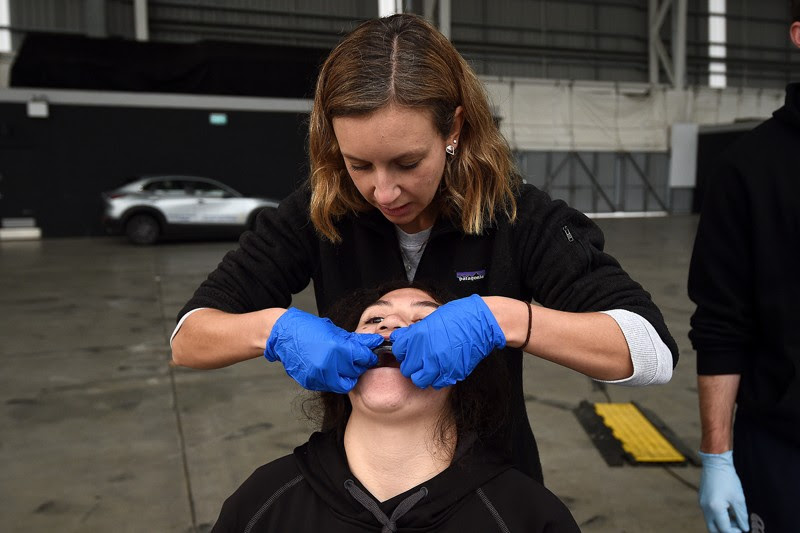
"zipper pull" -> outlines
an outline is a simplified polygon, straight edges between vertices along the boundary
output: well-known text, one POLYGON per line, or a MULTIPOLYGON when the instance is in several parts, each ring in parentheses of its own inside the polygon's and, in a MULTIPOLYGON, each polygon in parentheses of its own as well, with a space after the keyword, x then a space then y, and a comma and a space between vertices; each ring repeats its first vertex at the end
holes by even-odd
POLYGON ((574 242, 574 239, 568 227, 566 225, 561 228, 569 242, 574 242))

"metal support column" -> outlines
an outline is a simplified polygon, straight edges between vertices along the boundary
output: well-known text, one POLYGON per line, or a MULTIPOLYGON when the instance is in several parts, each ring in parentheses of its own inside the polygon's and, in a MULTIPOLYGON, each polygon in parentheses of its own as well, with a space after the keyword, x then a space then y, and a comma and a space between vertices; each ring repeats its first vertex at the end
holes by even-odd
POLYGON ((654 85, 659 83, 660 68, 663 68, 671 85, 677 89, 684 89, 686 82, 686 45, 688 0, 648 0, 649 43, 649 82, 654 85), (660 31, 670 8, 672 8, 672 53, 670 58, 660 36, 660 31))
POLYGON ((451 4, 450 0, 439 0, 439 29, 444 36, 448 39, 451 39, 451 4))
POLYGON ((423 15, 426 20, 435 25, 436 0, 424 0, 423 5, 423 15))
POLYGON ((649 67, 650 77, 650 84, 657 84, 659 81, 659 66, 663 68, 671 84, 674 84, 673 67, 669 56, 660 37, 660 31, 667 13, 674 0, 664 0, 659 4, 658 0, 649 0, 649 19, 650 23, 649 32, 649 51, 650 63, 649 67))
POLYGON ((148 13, 147 0, 134 0, 134 12, 135 32, 136 40, 141 41, 149 41, 149 34, 148 13))
POLYGON ((651 85, 657 85, 659 82, 659 68, 657 51, 654 43, 659 37, 658 32, 659 28, 656 24, 656 20, 658 9, 658 0, 648 0, 648 49, 649 57, 648 61, 649 71, 649 81, 651 85))
MULTIPOLYGON (((12 50, 12 43, 10 27, 11 27, 10 12, 10 8, 8 0, 0 0, 0 54, 5 53, 10 53, 12 50)), ((4 86, 1 80, 0 82, 0 87, 4 86)))
POLYGON ((673 9, 673 18, 672 57, 674 65, 674 81, 673 85, 675 89, 683 89, 686 85, 686 56, 688 5, 688 0, 676 0, 673 9))
POLYGON ((378 0, 378 12, 380 17, 384 17, 393 15, 399 13, 403 13, 403 0, 378 0))
POLYGON ((103 38, 107 36, 106 17, 106 9, 104 0, 84 0, 84 20, 86 35, 93 37, 98 37, 103 38))

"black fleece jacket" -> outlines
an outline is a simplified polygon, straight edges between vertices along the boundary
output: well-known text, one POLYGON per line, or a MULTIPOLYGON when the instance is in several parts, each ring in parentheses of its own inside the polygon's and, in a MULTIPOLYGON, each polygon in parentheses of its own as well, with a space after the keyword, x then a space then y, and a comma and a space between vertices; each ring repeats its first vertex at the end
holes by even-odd
POLYGON ((774 113, 773 117, 739 139, 727 150, 707 189, 691 262, 688 286, 690 297, 698 306, 691 320, 690 340, 697 351, 697 370, 700 375, 741 374, 737 403, 737 416, 745 416, 800 445, 800 83, 787 86, 785 105, 774 113))
POLYGON ((370 532, 493 532, 580 532, 579 528, 563 503, 540 484, 514 469, 476 443, 461 446, 451 466, 430 480, 384 502, 378 502, 349 471, 341 438, 334 432, 312 434, 308 443, 296 448, 294 453, 259 468, 226 500, 212 533, 299 532, 363 533, 370 532))
MULTIPOLYGON (((457 296, 482 295, 504 296, 527 301, 533 300, 552 309, 579 312, 626 309, 647 319, 670 349, 677 364, 678 351, 659 311, 646 291, 629 277, 614 258, 603 252, 604 238, 600 229, 583 214, 530 185, 523 186, 518 197, 518 220, 513 224, 503 218, 481 236, 466 235, 443 216, 436 221, 414 279, 434 283, 457 296)), ((305 186, 288 197, 275 212, 261 212, 255 231, 243 234, 239 248, 228 253, 179 314, 178 318, 194 308, 209 307, 237 314, 272 307, 289 307, 292 295, 304 289, 312 279, 319 313, 323 316, 332 303, 356 289, 406 277, 394 226, 377 210, 343 217, 336 223, 343 241, 336 245, 317 235, 309 219, 310 190, 305 186)), ((542 475, 538 452, 526 414, 522 386, 522 351, 508 348, 502 356, 509 366, 512 413, 509 428, 514 462, 520 470, 541 481, 542 475)))

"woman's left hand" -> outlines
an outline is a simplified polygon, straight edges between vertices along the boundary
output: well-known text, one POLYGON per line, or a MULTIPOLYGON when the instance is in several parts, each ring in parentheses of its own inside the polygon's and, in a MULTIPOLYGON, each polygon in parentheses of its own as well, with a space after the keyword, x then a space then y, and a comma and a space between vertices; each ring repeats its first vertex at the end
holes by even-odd
POLYGON ((452 385, 468 376, 481 360, 487 356, 492 350, 505 347, 506 339, 492 312, 480 296, 472 295, 445 304, 420 321, 395 331, 391 335, 393 352, 400 363, 401 374, 412 379, 413 383, 420 388, 431 386, 436 389, 452 385))

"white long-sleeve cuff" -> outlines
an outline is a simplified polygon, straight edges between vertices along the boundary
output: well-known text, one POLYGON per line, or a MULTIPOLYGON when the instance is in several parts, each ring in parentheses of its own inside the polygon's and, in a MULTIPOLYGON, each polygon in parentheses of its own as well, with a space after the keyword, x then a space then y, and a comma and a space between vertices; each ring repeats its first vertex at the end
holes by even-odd
POLYGON ((622 331, 628 345, 634 369, 630 377, 618 380, 596 380, 606 383, 630 386, 642 386, 668 383, 672 377, 673 361, 671 352, 650 323, 640 315, 623 309, 616 309, 602 312, 614 318, 622 331))
POLYGON ((200 307, 202 308, 197 308, 190 311, 185 314, 181 318, 178 322, 170 338, 170 347, 172 347, 172 343, 174 338, 180 329, 186 319, 192 314, 202 309, 207 309, 200 307))

